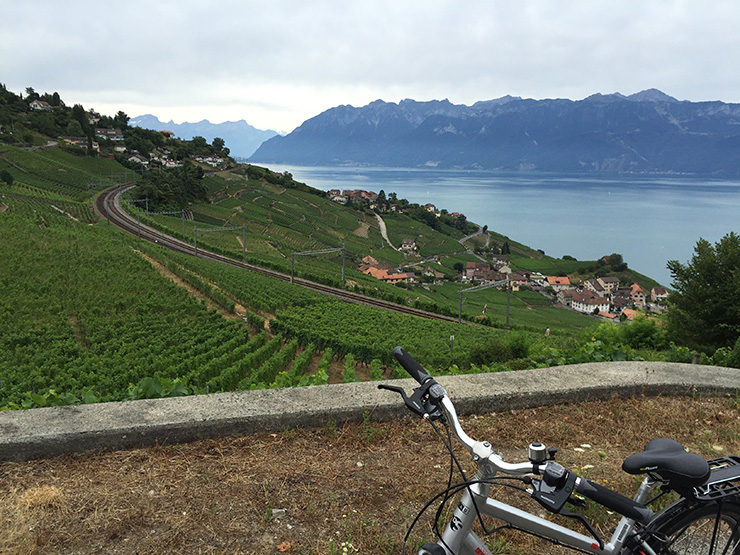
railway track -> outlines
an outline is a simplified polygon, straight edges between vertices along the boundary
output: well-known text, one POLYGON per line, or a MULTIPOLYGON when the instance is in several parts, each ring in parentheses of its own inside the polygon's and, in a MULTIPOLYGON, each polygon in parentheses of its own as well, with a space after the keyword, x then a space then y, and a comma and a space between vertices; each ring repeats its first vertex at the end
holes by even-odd
MULTIPOLYGON (((280 272, 241 262, 224 256, 209 252, 199 248, 196 253, 193 245, 164 234, 133 219, 121 208, 121 194, 134 186, 132 183, 105 190, 96 199, 95 206, 100 215, 121 229, 144 240, 154 243, 174 251, 230 265, 285 281, 290 281, 290 276, 280 272)), ((294 284, 327 294, 346 302, 367 305, 404 314, 435 320, 457 322, 454 318, 350 292, 337 288, 299 278, 293 277, 294 284)))

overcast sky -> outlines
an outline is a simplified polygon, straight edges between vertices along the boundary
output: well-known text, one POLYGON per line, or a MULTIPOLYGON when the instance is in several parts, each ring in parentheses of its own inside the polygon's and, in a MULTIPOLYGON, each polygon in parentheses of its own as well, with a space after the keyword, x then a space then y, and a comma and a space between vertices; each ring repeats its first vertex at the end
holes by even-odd
POLYGON ((197 1, 5 0, 0 17, 0 82, 17 94, 32 86, 38 93, 58 91, 68 105, 79 103, 111 116, 121 109, 131 117, 151 113, 165 121, 233 121, 242 119, 259 128, 288 132, 322 111, 341 104, 361 106, 379 98, 388 101, 445 99, 462 105, 509 95, 531 98, 582 98, 597 92, 630 94, 653 87, 682 100, 740 102, 740 3, 736 0, 467 0, 269 0, 197 1))

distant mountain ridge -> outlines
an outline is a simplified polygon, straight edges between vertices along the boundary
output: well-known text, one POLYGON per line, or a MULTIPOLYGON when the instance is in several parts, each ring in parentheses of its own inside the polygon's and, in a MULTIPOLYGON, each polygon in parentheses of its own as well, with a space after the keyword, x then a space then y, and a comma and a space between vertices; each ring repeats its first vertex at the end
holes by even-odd
POLYGON ((656 173, 740 176, 740 104, 680 101, 656 89, 650 89, 628 96, 620 94, 595 94, 578 101, 563 99, 535 100, 509 96, 475 103, 471 106, 453 104, 447 100, 421 102, 406 99, 396 104, 378 100, 360 108, 344 105, 332 108, 308 120, 287 136, 276 136, 264 142, 250 158, 257 162, 302 165, 342 165, 490 169, 510 171, 525 170, 604 173, 656 173))
POLYGON ((207 120, 194 123, 185 122, 181 124, 177 124, 172 121, 162 122, 154 115, 148 114, 129 119, 129 125, 160 131, 165 130, 171 131, 178 137, 185 140, 190 140, 196 136, 202 136, 210 143, 216 136, 224 139, 226 147, 230 149, 230 156, 247 158, 266 140, 278 134, 271 130, 260 130, 250 125, 244 120, 214 124, 207 120))

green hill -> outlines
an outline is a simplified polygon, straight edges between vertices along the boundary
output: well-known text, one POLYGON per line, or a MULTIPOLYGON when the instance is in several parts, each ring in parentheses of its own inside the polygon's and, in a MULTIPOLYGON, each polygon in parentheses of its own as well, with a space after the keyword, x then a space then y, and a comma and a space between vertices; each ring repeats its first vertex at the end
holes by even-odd
POLYGON ((594 328, 594 318, 553 307, 545 297, 525 288, 510 295, 494 288, 465 293, 472 284, 455 282, 461 265, 507 251, 512 269, 576 275, 591 263, 550 259, 535 250, 488 230, 459 243, 478 226, 463 219, 433 216, 399 198, 400 210, 374 210, 364 203, 338 204, 323 192, 263 167, 235 164, 222 145, 208 145, 204 140, 180 141, 149 131, 132 132, 125 127, 125 114, 97 120, 99 125, 121 125, 124 146, 103 138, 97 148, 55 145, 55 130, 76 120, 85 133, 96 132, 78 117, 92 112, 56 105, 48 114, 34 114, 6 96, 0 114, 3 124, 0 148, 0 286, 0 407, 39 406, 268 387, 280 387, 395 376, 399 369, 389 358, 390 348, 400 343, 433 372, 496 370, 528 367, 547 362, 552 349, 578 347, 580 330, 594 328), (253 272, 173 252, 141 241, 100 220, 91 206, 100 188, 134 181, 140 184, 130 193, 128 209, 151 225, 192 243, 198 228, 198 247, 323 283, 457 317, 486 325, 431 321, 337 301, 330 297, 253 272), (365 257, 415 276, 414 282, 392 285, 359 271, 365 257), (161 166, 154 170, 128 158, 134 145, 161 166), (383 219, 390 243, 382 237, 379 216, 383 219), (398 249, 404 242, 414 247, 406 253, 398 249), (313 253, 343 247, 344 252, 313 253))

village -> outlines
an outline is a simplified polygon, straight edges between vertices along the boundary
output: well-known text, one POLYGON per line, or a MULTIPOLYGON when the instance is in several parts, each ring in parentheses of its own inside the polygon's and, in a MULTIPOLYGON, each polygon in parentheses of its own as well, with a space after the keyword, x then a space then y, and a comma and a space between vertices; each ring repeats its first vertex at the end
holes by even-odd
MULTIPOLYGON (((655 287, 646 292, 638 283, 624 284, 616 276, 595 277, 573 284, 568 276, 551 276, 511 269, 508 254, 492 254, 490 262, 468 262, 455 267, 458 271, 456 279, 461 285, 481 286, 486 285, 504 289, 508 286, 513 291, 519 291, 525 288, 545 295, 557 306, 608 320, 632 320, 641 312, 659 313, 663 310, 669 294, 665 287, 655 287)), ((363 273, 390 284, 422 285, 429 282, 440 284, 449 277, 424 261, 410 264, 404 269, 381 263, 371 256, 365 256, 358 269, 363 273)), ((365 203, 373 210, 383 209, 395 212, 402 211, 398 203, 379 204, 379 195, 371 191, 357 190, 330 190, 329 195, 332 200, 341 204, 354 203, 365 203)), ((414 239, 403 239, 399 250, 409 256, 419 255, 414 239)), ((436 215, 441 213, 431 203, 423 207, 436 215)))
MULTIPOLYGON (((170 149, 163 147, 155 148, 150 152, 141 152, 136 149, 127 148, 123 131, 119 128, 109 128, 95 127, 91 138, 82 135, 66 136, 61 136, 57 139, 60 144, 74 146, 89 150, 101 155, 113 158, 117 155, 125 156, 125 161, 130 164, 144 168, 176 168, 184 166, 182 160, 178 160, 170 149)), ((217 153, 192 155, 191 160, 215 169, 223 169, 227 164, 227 159, 217 153)), ((44 100, 35 99, 28 104, 31 111, 52 112, 54 107, 44 100)), ((92 111, 88 111, 87 116, 88 123, 93 126, 99 123, 101 117, 92 111)), ((176 136, 172 131, 162 130, 158 132, 166 139, 172 139, 176 136)))

